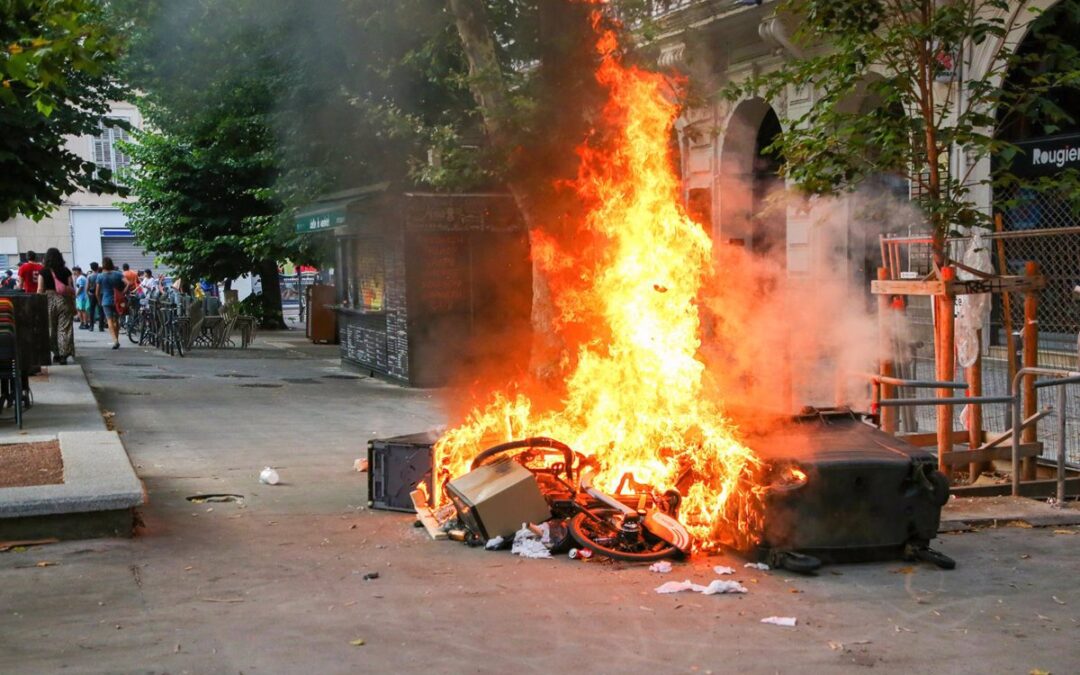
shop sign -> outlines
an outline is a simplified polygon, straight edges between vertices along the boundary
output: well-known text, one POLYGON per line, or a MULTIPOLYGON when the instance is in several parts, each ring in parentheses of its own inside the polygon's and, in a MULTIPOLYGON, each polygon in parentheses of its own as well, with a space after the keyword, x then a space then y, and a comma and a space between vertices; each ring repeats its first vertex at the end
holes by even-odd
POLYGON ((1014 144, 1021 150, 1013 160, 1011 169, 1017 176, 1034 177, 1053 175, 1070 168, 1080 169, 1080 134, 1073 134, 1020 141, 1014 144))
POLYGON ((335 209, 333 210, 295 216, 295 231, 298 233, 308 233, 338 227, 344 225, 346 221, 346 213, 344 209, 335 209))

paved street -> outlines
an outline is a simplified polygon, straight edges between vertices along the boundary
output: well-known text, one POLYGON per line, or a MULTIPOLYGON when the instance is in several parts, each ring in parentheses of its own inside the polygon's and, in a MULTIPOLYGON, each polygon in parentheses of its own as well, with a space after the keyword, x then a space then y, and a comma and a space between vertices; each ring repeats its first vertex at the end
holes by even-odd
POLYGON ((149 495, 139 536, 132 539, 72 542, 0 554, 0 673, 594 672, 805 673, 862 672, 1026 673, 1037 668, 1057 674, 1080 672, 1080 563, 1080 529, 1005 527, 944 536, 938 547, 960 563, 954 572, 898 563, 833 567, 812 578, 752 571, 730 556, 702 559, 664 576, 636 567, 566 560, 534 561, 427 539, 406 514, 366 511, 365 476, 351 470, 369 438, 422 430, 443 422, 434 392, 405 389, 371 379, 346 379, 337 366, 337 348, 307 345, 298 331, 261 335, 254 348, 172 358, 125 343, 120 351, 108 350, 105 334, 78 332, 80 358, 103 409, 110 412, 149 495), (651 590, 666 580, 710 580, 714 564, 731 565, 751 591, 744 596, 658 595, 651 590), (244 503, 192 504, 185 497, 208 493, 240 493, 244 503), (283 485, 260 486, 257 474, 267 464, 279 468, 283 485), (759 619, 773 615, 798 617, 795 629, 764 625, 759 619))

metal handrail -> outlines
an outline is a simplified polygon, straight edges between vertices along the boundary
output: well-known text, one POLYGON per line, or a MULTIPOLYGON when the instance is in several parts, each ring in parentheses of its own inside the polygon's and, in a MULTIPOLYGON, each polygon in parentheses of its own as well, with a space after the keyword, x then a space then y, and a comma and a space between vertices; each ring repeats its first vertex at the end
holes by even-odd
MULTIPOLYGON (((1012 382, 1013 420, 1021 419, 1022 392, 1020 388, 1021 378, 1025 376, 1044 376, 1056 378, 1051 381, 1033 382, 1035 389, 1053 386, 1060 387, 1058 401, 1059 443, 1057 469, 1057 497, 1059 505, 1064 502, 1065 495, 1066 435, 1066 413, 1067 396, 1066 385, 1080 383, 1080 372, 1040 367, 1024 367, 1017 372, 1012 382)), ((1012 430, 1012 497, 1020 496, 1020 446, 1021 424, 1014 424, 1012 430)))

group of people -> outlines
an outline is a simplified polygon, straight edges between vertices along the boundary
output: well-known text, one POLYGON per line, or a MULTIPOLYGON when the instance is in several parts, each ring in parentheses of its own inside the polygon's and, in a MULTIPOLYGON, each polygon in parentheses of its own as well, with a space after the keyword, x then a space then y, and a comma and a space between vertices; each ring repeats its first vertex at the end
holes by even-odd
POLYGON ((50 247, 40 263, 34 251, 27 251, 26 262, 19 266, 17 274, 9 270, 0 281, 0 290, 18 290, 47 296, 48 318, 50 347, 56 363, 63 364, 74 358, 74 319, 78 317, 80 329, 93 330, 95 323, 102 332, 107 326, 113 341, 113 349, 119 349, 119 318, 125 311, 128 292, 147 294, 160 290, 161 280, 155 279, 151 270, 136 272, 125 263, 119 271, 109 257, 103 258, 102 263, 92 262, 88 274, 77 266, 69 269, 60 251, 50 247))

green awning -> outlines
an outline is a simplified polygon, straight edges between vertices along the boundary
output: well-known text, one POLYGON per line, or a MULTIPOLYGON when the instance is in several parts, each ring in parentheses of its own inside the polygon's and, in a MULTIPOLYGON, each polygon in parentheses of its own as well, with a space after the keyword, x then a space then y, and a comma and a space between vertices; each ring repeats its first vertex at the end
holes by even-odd
POLYGON ((297 214, 294 219, 295 229, 296 233, 309 233, 341 226, 345 224, 346 220, 346 209, 343 207, 312 213, 297 214))
POLYGON ((346 190, 322 196, 309 205, 299 210, 294 217, 295 232, 300 234, 323 231, 341 227, 347 224, 347 211, 349 206, 358 202, 370 200, 386 192, 391 184, 387 182, 375 184, 346 190))

